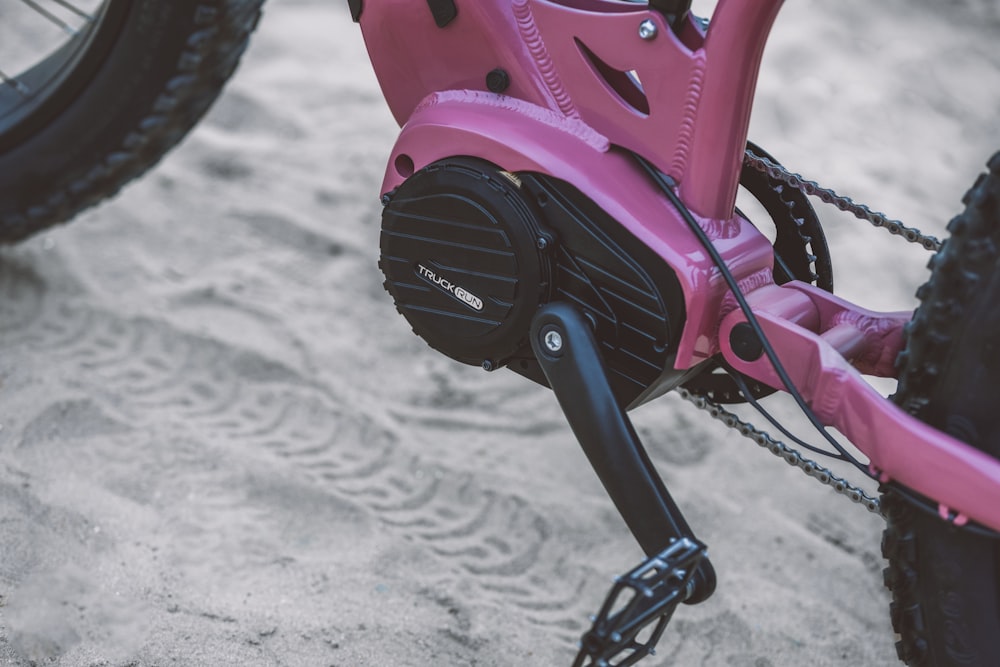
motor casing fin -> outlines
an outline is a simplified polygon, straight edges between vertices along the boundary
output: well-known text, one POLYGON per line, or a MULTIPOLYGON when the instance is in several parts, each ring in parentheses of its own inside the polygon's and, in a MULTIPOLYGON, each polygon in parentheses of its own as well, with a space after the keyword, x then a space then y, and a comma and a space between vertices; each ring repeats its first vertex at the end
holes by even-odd
POLYGON ((380 266, 386 277, 384 285, 416 333, 435 349, 456 360, 490 369, 505 366, 543 385, 548 385, 528 342, 531 321, 540 305, 556 299, 574 304, 592 324, 615 394, 624 406, 635 405, 678 385, 686 375, 672 367, 685 313, 682 288, 670 266, 585 195, 564 181, 536 173, 511 174, 483 160, 461 157, 439 161, 413 174, 390 196, 383 212, 380 266))
POLYGON ((380 266, 386 278, 385 287, 416 334, 437 350, 461 362, 491 368, 499 367, 525 344, 530 321, 539 305, 549 300, 552 265, 541 246, 547 244, 531 201, 521 191, 517 177, 482 161, 469 158, 453 158, 430 165, 411 176, 393 194, 382 215, 380 266))

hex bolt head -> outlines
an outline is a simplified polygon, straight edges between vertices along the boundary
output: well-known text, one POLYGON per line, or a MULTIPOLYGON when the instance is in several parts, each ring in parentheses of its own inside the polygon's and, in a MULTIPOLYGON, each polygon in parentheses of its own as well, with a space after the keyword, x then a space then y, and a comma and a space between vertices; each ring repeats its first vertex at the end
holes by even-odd
POLYGON ((640 38, 647 41, 654 39, 658 33, 657 25, 650 19, 645 19, 640 23, 638 31, 640 38))
POLYGON ((563 346, 563 339, 560 333, 554 330, 550 330, 544 334, 543 341, 547 349, 552 352, 559 352, 563 346))

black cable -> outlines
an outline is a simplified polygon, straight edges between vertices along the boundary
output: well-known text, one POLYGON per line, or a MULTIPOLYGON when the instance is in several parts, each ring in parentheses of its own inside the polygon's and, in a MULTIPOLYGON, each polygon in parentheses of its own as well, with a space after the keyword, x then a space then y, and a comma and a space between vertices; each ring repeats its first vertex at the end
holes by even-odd
MULTIPOLYGON (((934 505, 934 501, 925 498, 896 483, 891 482, 884 485, 902 498, 912 507, 926 514, 941 519, 938 509, 934 505)), ((971 522, 960 525, 952 518, 944 519, 956 529, 978 536, 1000 541, 1000 533, 990 527, 977 523, 971 522)))
POLYGON ((769 422, 785 436, 800 446, 814 453, 831 458, 835 460, 848 461, 842 454, 836 454, 807 443, 802 440, 793 434, 775 418, 754 398, 747 385, 737 371, 727 369, 738 388, 748 403, 753 407, 769 422))
POLYGON ((803 413, 821 436, 826 440, 849 462, 869 477, 873 476, 867 465, 863 464, 856 459, 828 432, 794 385, 766 336, 756 317, 738 286, 737 282, 712 242, 694 218, 690 211, 673 190, 676 184, 671 178, 663 174, 639 155, 634 155, 639 163, 654 180, 676 209, 698 239, 722 275, 754 333, 758 338, 778 377, 803 413))
MULTIPOLYGON (((829 433, 795 387, 749 306, 736 281, 711 241, 694 218, 690 211, 673 190, 675 183, 640 156, 636 155, 638 161, 664 192, 703 246, 722 275, 752 329, 759 339, 766 355, 772 364, 777 375, 797 404, 814 427, 839 453, 843 460, 852 464, 867 476, 875 478, 868 466, 859 462, 838 442, 829 433)), ((933 516, 940 516, 933 502, 896 483, 891 482, 884 485, 920 511, 933 516)), ((1000 533, 990 527, 972 522, 960 526, 952 519, 946 519, 950 524, 960 531, 991 539, 1000 541, 1000 533)), ((810 450, 836 458, 833 454, 816 449, 790 434, 763 410, 763 415, 791 439, 810 450)), ((742 379, 734 375, 737 385, 752 405, 756 403, 742 379)))
MULTIPOLYGON (((789 279, 794 279, 794 273, 781 256, 775 250, 774 256, 776 268, 780 268, 789 279)), ((736 208, 736 213, 748 221, 752 225, 757 228, 754 224, 746 215, 741 212, 739 208, 736 208)))

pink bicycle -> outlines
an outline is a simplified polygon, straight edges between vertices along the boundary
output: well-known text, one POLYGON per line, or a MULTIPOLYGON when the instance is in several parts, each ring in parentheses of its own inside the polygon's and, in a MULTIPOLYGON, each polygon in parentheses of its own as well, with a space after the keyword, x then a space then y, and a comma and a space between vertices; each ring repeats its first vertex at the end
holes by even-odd
POLYGON ((971 190, 946 245, 788 171, 747 139, 749 114, 765 40, 781 1, 721 0, 710 23, 690 14, 690 0, 652 0, 647 4, 610 0, 402 1, 352 4, 387 102, 403 129, 392 152, 381 189, 384 206, 380 264, 397 308, 427 344, 454 359, 492 371, 502 366, 552 388, 590 462, 648 559, 618 581, 582 642, 576 665, 631 665, 652 651, 679 602, 698 603, 712 595, 716 580, 703 548, 651 464, 627 416, 627 410, 673 389, 822 481, 886 516, 884 552, 900 659, 912 665, 998 664, 996 530, 1000 528, 1000 445, 989 392, 1000 374, 997 245, 1000 240, 1000 155, 971 190), (917 313, 874 313, 833 296, 829 252, 808 197, 812 195, 928 249, 939 249, 917 313), (789 393, 815 428, 823 448, 787 433, 800 447, 847 461, 882 483, 879 501, 726 411, 722 403, 757 400, 777 388, 789 393), (740 184, 760 201, 778 231, 773 245, 734 205, 740 184), (866 383, 861 374, 901 379, 891 403, 866 383), (834 426, 868 458, 861 462, 826 430, 834 426))
MULTIPOLYGON (((576 665, 631 665, 652 652, 679 603, 701 603, 713 593, 716 579, 704 549, 652 465, 627 417, 628 410, 673 390, 813 477, 887 519, 882 548, 900 659, 911 665, 1000 665, 1000 584, 997 547, 1000 527, 1000 426, 990 390, 1000 384, 1000 290, 1000 155, 970 190, 945 244, 790 172, 746 137, 763 46, 782 0, 721 0, 710 22, 692 15, 690 0, 349 0, 389 106, 402 128, 380 189, 384 206, 380 266, 398 310, 429 345, 453 359, 492 371, 504 367, 553 389, 578 441, 648 559, 618 580, 582 641, 576 665), (880 314, 833 296, 831 257, 810 196, 936 252, 918 311, 880 314), (791 396, 814 428, 818 446, 785 430, 758 401, 778 389, 791 396), (804 450, 846 462, 881 484, 878 499, 809 458, 804 450), (752 403, 795 444, 784 445, 728 411, 725 403, 752 403), (735 205, 739 186, 756 198, 777 232, 772 242, 735 205), (900 379, 891 402, 868 385, 862 374, 900 379), (866 458, 855 456, 827 427, 846 437, 866 458)), ((96 1, 60 2, 63 18, 48 9, 44 19, 63 23, 71 37, 15 75, 0 73, 0 241, 18 241, 104 198, 151 165, 201 117, 234 67, 258 16, 260 0, 96 1), (106 105, 111 93, 130 104, 106 105)))

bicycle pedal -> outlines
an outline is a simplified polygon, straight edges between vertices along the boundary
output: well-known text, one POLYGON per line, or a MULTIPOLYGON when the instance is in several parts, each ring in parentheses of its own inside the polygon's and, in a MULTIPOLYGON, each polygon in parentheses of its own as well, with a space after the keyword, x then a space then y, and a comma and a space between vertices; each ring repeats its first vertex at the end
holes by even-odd
POLYGON ((582 637, 580 650, 572 667, 626 667, 655 652, 655 648, 678 604, 684 602, 692 592, 694 574, 706 553, 706 546, 693 538, 681 538, 674 541, 660 554, 647 558, 644 562, 626 574, 617 578, 599 612, 593 619, 593 625, 582 637))

